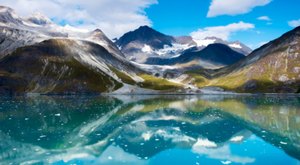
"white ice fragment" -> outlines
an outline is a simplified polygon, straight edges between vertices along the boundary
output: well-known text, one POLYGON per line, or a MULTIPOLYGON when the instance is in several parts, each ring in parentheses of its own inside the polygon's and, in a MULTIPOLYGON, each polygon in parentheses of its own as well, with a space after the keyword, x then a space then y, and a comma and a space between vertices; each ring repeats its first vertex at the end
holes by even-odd
POLYGON ((221 161, 221 163, 227 165, 232 163, 233 162, 226 160, 228 161, 221 161))
POLYGON ((287 145, 287 142, 285 142, 281 141, 280 144, 287 145))

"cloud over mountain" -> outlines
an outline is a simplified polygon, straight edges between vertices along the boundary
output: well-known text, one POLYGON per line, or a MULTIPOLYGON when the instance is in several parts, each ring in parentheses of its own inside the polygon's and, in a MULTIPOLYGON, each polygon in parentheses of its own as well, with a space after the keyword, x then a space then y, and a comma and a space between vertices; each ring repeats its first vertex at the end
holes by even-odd
POLYGON ((23 16, 28 16, 36 12, 40 12, 46 15, 56 22, 63 25, 69 25, 74 26, 80 28, 87 28, 90 30, 98 28, 102 29, 110 37, 115 37, 119 36, 128 31, 136 28, 142 25, 151 25, 151 22, 145 14, 144 9, 148 7, 153 4, 158 4, 157 0, 113 0, 115 1, 107 0, 96 0, 92 1, 80 0, 62 0, 58 1, 50 0, 37 1, 19 0, 14 1, 8 0, 0 0, 0 4, 7 6, 12 6, 18 13, 23 16))
POLYGON ((207 17, 213 17, 223 15, 233 15, 244 14, 249 12, 254 8, 258 6, 264 6, 270 3, 272 1, 270 0, 227 0, 212 0, 211 4, 209 8, 209 13, 208 11, 207 17))
POLYGON ((255 25, 250 23, 246 23, 242 21, 239 21, 241 22, 229 24, 224 26, 220 26, 208 27, 199 29, 196 31, 191 33, 190 35, 196 40, 201 40, 206 38, 207 37, 216 37, 220 38, 224 40, 229 40, 230 36, 234 33, 236 32, 243 31, 255 28, 255 25))
POLYGON ((296 20, 292 20, 288 22, 289 26, 294 27, 300 26, 300 19, 296 20))

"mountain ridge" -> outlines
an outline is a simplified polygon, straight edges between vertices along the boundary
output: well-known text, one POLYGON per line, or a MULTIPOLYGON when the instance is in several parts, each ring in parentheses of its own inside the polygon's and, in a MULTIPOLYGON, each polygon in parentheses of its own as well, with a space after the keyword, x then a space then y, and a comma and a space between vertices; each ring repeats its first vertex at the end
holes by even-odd
POLYGON ((196 42, 191 36, 182 36, 176 37, 164 34, 148 26, 142 26, 137 29, 126 33, 118 39, 117 38, 115 42, 128 59, 140 63, 147 63, 148 58, 172 58, 177 57, 183 54, 188 51, 200 51, 209 45, 212 44, 220 43, 228 46, 232 49, 244 55, 248 55, 252 50, 243 44, 237 41, 233 42, 229 42, 215 37, 206 37, 205 39, 196 42))
POLYGON ((200 67, 206 68, 205 64, 200 64, 201 62, 206 63, 211 66, 215 66, 217 68, 225 66, 230 65, 244 58, 245 58, 245 56, 237 52, 236 52, 226 45, 220 44, 210 44, 205 48, 199 51, 190 52, 184 53, 180 56, 168 59, 166 58, 149 58, 146 62, 146 64, 159 65, 172 65, 188 63, 194 61, 198 61, 200 67))
MULTIPOLYGON (((198 85, 198 87, 202 86, 217 86, 229 90, 233 90, 241 92, 247 92, 254 93, 258 92, 265 93, 300 93, 300 27, 296 27, 296 28, 284 34, 280 37, 272 41, 253 51, 250 55, 238 62, 230 66, 223 68, 211 73, 210 77, 197 77, 201 79, 201 81, 198 85)), ((202 74, 197 74, 195 75, 199 76, 202 74)))
POLYGON ((128 43, 128 49, 137 51, 129 57, 120 44, 112 42, 99 28, 88 32, 73 30, 68 31, 68 28, 57 25, 43 15, 38 14, 28 18, 21 18, 10 8, 0 7, 0 93, 19 94, 33 93, 50 94, 67 94, 72 93, 76 94, 93 93, 114 93, 130 94, 135 93, 146 94, 213 93, 300 93, 300 26, 254 51, 247 56, 236 49, 242 47, 242 43, 224 41, 215 37, 207 37, 202 43, 207 46, 199 47, 190 36, 175 37, 166 35, 144 25, 136 31, 124 34, 129 36, 122 39, 119 43, 128 43), (154 57, 161 57, 158 61, 154 57), (154 47, 161 48, 156 50, 154 47), (137 57, 140 59, 132 59, 137 57))

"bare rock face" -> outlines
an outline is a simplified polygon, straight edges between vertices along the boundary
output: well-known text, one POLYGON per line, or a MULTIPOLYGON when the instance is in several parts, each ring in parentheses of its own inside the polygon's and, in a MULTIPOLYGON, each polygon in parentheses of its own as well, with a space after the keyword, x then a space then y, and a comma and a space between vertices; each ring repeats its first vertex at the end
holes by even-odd
POLYGON ((257 88, 257 84, 258 82, 254 80, 249 80, 251 81, 246 82, 243 87, 244 89, 248 91, 253 90, 255 90, 257 88))

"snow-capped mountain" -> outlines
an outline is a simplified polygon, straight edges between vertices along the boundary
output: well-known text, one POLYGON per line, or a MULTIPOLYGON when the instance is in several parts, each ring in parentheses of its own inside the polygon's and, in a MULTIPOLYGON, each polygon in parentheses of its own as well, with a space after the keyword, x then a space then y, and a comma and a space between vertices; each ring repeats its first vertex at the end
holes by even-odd
POLYGON ((248 55, 252 50, 243 44, 237 41, 233 42, 229 42, 215 37, 208 37, 202 40, 196 40, 189 36, 175 37, 163 34, 147 26, 141 26, 141 27, 133 31, 127 33, 123 35, 123 36, 116 40, 116 44, 120 47, 121 51, 125 54, 128 59, 140 63, 146 63, 148 58, 167 58, 165 59, 177 57, 187 52, 199 51, 203 49, 209 45, 218 43, 227 45, 232 49, 244 55, 248 55))
POLYGON ((84 40, 96 43, 106 48, 110 52, 118 55, 123 56, 117 47, 101 30, 97 29, 91 32, 84 30, 78 29, 68 26, 60 26, 52 22, 49 18, 45 16, 40 13, 36 13, 31 16, 27 18, 23 18, 17 15, 14 10, 8 7, 0 6, 0 58, 14 51, 19 47, 30 45, 41 42, 45 40, 56 38, 63 38, 84 40))
POLYGON ((47 94, 52 93, 99 93, 106 92, 129 93, 148 93, 197 92, 206 87, 226 88, 235 91, 254 91, 258 89, 262 92, 299 92, 299 55, 299 27, 280 38, 254 51, 246 57, 251 50, 240 42, 229 42, 213 37, 209 37, 202 40, 195 40, 189 36, 177 37, 169 36, 156 31, 149 27, 143 26, 136 30, 125 34, 114 43, 99 29, 92 31, 81 30, 68 26, 60 26, 52 22, 49 18, 38 13, 26 18, 20 17, 10 8, 0 6, 0 93, 27 93, 34 92, 47 94), (267 89, 263 87, 264 83, 269 83, 267 89))
POLYGON ((198 67, 208 69, 215 69, 230 65, 246 57, 244 55, 233 50, 228 46, 223 44, 216 43, 214 44, 210 44, 206 47, 199 51, 194 51, 186 52, 181 55, 177 57, 171 58, 150 58, 149 57, 145 64, 156 65, 165 65, 174 66, 178 65, 182 66, 182 68, 186 67, 190 68, 191 67, 198 67))
POLYGON ((26 17, 26 21, 31 23, 37 25, 43 26, 53 24, 53 22, 47 17, 40 13, 36 13, 31 16, 27 18, 26 17))
POLYGON ((133 31, 127 33, 118 39, 114 42, 119 46, 121 50, 126 56, 130 60, 140 63, 146 62, 147 58, 152 57, 163 57, 168 58, 180 55, 184 51, 192 47, 196 46, 196 44, 191 37, 175 37, 163 34, 147 26, 141 26, 141 27, 133 31))
POLYGON ((122 87, 129 87, 135 89, 140 87, 152 89, 158 89, 159 85, 154 87, 152 81, 163 81, 167 86, 160 86, 166 89, 176 87, 177 84, 171 83, 166 80, 156 78, 150 75, 136 65, 127 60, 115 44, 99 29, 89 32, 81 31, 77 29, 68 27, 62 27, 54 23, 46 17, 40 14, 35 14, 27 18, 19 17, 11 8, 5 7, 1 7, 0 14, 0 58, 0 93, 26 93, 30 92, 39 93, 93 93, 112 92, 122 87), (147 76, 144 80, 143 75, 147 76))
POLYGON ((59 29, 53 27, 56 26, 50 20, 43 16, 39 15, 34 15, 28 18, 21 18, 15 13, 13 9, 4 6, 0 6, 0 58, 12 52, 19 47, 34 44, 53 37, 67 37, 68 35, 64 33, 61 33, 59 29))

